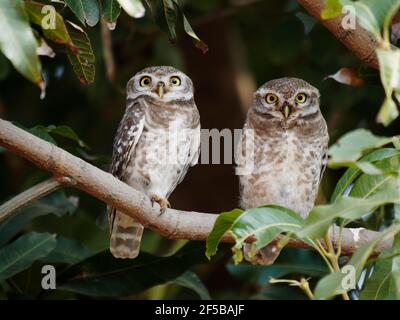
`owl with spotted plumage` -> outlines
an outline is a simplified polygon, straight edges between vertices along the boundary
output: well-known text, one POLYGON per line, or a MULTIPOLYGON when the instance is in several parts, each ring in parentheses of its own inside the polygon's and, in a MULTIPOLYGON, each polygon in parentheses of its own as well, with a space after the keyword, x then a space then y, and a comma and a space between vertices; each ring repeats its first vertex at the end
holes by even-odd
MULTIPOLYGON (((194 91, 193 84, 190 78, 180 71, 172 67, 164 66, 148 67, 139 72, 128 81, 127 88, 127 103, 125 112, 118 128, 114 143, 112 161, 110 172, 116 177, 149 197, 153 204, 158 203, 162 214, 169 205, 168 198, 187 173, 189 167, 197 164, 200 144, 200 119, 198 110, 194 101, 194 91)), ((143 226, 132 218, 118 211, 114 207, 109 207, 110 243, 110 251, 116 258, 134 258, 139 254, 141 237, 143 232, 143 226)))
MULTIPOLYGON (((248 112, 241 140, 237 149, 238 167, 251 167, 251 171, 239 175, 241 208, 247 209, 269 204, 277 204, 291 209, 305 218, 313 207, 327 159, 327 151, 329 138, 326 123, 319 106, 320 95, 318 90, 303 80, 295 78, 282 78, 267 82, 255 92, 252 106, 248 112)), ((245 245, 244 251, 246 259, 254 263, 267 265, 272 264, 279 254, 280 250, 276 245, 271 244, 257 252, 255 256, 250 258, 248 254, 250 247, 245 245)))

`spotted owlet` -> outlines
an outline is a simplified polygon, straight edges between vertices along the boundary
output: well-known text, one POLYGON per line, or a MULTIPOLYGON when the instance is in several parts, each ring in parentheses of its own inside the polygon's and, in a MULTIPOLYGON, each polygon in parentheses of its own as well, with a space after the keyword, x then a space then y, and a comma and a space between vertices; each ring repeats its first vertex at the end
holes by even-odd
MULTIPOLYGON (((317 89, 301 79, 293 78, 282 78, 267 82, 255 92, 252 106, 248 112, 241 141, 238 148, 238 167, 246 167, 252 169, 239 175, 241 208, 248 209, 267 204, 277 204, 291 209, 299 213, 304 219, 314 205, 320 182, 327 160, 326 154, 329 140, 326 123, 321 113, 319 106, 320 93, 317 89)), ((247 254, 250 246, 245 246, 245 257, 253 263, 266 264, 272 264, 279 254, 280 250, 277 246, 271 244, 257 252, 256 257, 250 258, 247 254)))
MULTIPOLYGON (((162 213, 169 204, 167 199, 184 177, 189 167, 197 164, 199 155, 200 137, 200 130, 199 113, 194 101, 194 91, 191 79, 183 73, 172 67, 158 66, 144 69, 131 78, 127 85, 127 106, 116 135, 114 143, 111 169, 111 173, 116 177, 145 194, 151 199, 152 203, 158 202, 162 213)), ((134 258, 139 254, 141 237, 143 232, 143 226, 128 216, 117 211, 114 207, 109 207, 110 239, 110 251, 117 258, 134 258)))

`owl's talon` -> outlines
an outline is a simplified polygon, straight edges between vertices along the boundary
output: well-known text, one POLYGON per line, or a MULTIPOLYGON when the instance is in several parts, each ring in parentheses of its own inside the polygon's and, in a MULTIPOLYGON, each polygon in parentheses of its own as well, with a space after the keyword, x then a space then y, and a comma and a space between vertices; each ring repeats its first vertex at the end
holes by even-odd
POLYGON ((171 207, 169 201, 165 198, 160 197, 156 195, 153 195, 150 197, 151 201, 152 207, 154 207, 154 203, 156 202, 159 204, 160 208, 160 215, 162 215, 166 210, 166 209, 171 207))

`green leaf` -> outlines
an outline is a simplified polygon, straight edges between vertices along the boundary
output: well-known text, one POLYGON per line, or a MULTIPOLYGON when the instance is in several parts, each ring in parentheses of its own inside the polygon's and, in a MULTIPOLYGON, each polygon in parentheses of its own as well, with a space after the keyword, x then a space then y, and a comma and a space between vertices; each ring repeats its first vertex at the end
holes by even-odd
POLYGON ((332 167, 347 165, 353 163, 358 160, 361 156, 367 152, 392 142, 393 138, 374 136, 370 131, 363 129, 358 129, 346 134, 337 141, 334 145, 329 148, 328 154, 330 157, 329 161, 329 165, 332 167))
MULTIPOLYGON (((246 211, 237 218, 233 223, 230 231, 236 242, 234 249, 235 254, 240 252, 246 239, 252 236, 256 239, 251 245, 251 248, 249 254, 250 256, 260 249, 266 246, 282 232, 296 232, 303 228, 304 222, 300 215, 286 208, 274 205, 269 205, 252 209, 246 211)), ((242 256, 240 253, 238 256, 234 256, 235 263, 240 263, 242 256)))
POLYGON ((39 125, 28 130, 28 132, 29 132, 37 137, 41 138, 42 139, 55 145, 57 145, 56 141, 54 139, 49 133, 46 127, 39 125))
MULTIPOLYGON (((350 184, 362 173, 359 167, 352 167, 347 169, 347 170, 342 176, 336 185, 335 189, 331 197, 331 202, 335 202, 339 196, 343 194, 350 184)), ((365 162, 375 163, 382 160, 395 156, 400 156, 400 151, 395 149, 389 148, 384 148, 371 152, 359 160, 365 162)))
POLYGON ((43 20, 47 14, 47 12, 42 13, 43 8, 45 5, 41 3, 33 1, 25 1, 25 9, 28 15, 31 22, 41 27, 45 37, 57 43, 66 45, 73 50, 77 50, 72 42, 72 41, 68 32, 63 18, 59 13, 55 12, 55 28, 43 28, 43 20))
POLYGON ((87 144, 83 141, 78 136, 73 129, 68 126, 63 125, 61 126, 57 126, 51 125, 47 127, 47 131, 52 134, 55 134, 71 140, 79 144, 79 146, 83 147, 88 148, 87 144))
POLYGON ((40 138, 53 144, 58 145, 52 136, 53 135, 57 135, 66 138, 75 142, 79 144, 80 147, 89 148, 85 142, 81 140, 74 130, 68 126, 63 125, 61 126, 50 125, 46 127, 41 125, 38 125, 28 130, 30 133, 40 138))
POLYGON ((68 31, 74 44, 78 48, 79 52, 78 54, 68 48, 67 50, 67 54, 70 61, 77 76, 81 83, 86 84, 93 83, 95 76, 95 57, 91 45, 90 40, 86 33, 80 27, 70 23, 68 25, 68 31))
POLYGON ((300 231, 295 234, 301 238, 309 237, 314 238, 320 238, 324 236, 335 219, 340 218, 344 218, 350 220, 354 220, 359 218, 365 214, 382 205, 389 203, 395 203, 400 202, 400 191, 396 188, 389 187, 375 193, 375 194, 366 199, 350 197, 339 197, 336 202, 331 204, 318 206, 314 207, 305 221, 305 227, 300 231))
POLYGON ((381 39, 381 33, 382 27, 385 31, 390 27, 390 23, 396 13, 400 7, 400 1, 396 0, 382 0, 378 1, 372 0, 363 0, 354 2, 346 1, 346 3, 354 6, 357 17, 361 26, 365 29, 372 33, 378 40, 381 39))
POLYGON ((57 283, 61 283, 58 288, 64 290, 91 296, 106 297, 111 297, 124 296, 141 292, 153 286, 166 283, 175 279, 181 275, 189 268, 194 265, 205 262, 206 260, 203 254, 204 250, 204 243, 192 241, 172 256, 166 257, 158 257, 142 252, 135 260, 125 259, 115 259, 108 251, 100 253, 70 268, 57 283))
POLYGON ((364 289, 360 292, 360 299, 365 300, 400 300, 400 281, 399 283, 400 275, 399 273, 400 269, 400 235, 397 234, 392 248, 386 250, 380 254, 377 262, 374 266, 372 276, 366 280, 364 289))
POLYGON ((107 24, 107 25, 110 30, 114 30, 116 26, 116 22, 119 16, 121 11, 121 7, 118 1, 116 0, 103 0, 102 13, 103 18, 107 24))
POLYGON ((200 279, 194 272, 190 271, 187 271, 178 277, 174 280, 171 282, 182 287, 188 288, 188 289, 192 290, 197 293, 202 300, 210 300, 211 298, 207 289, 204 285, 202 281, 200 279))
POLYGON ((0 1, 0 49, 3 53, 11 62, 16 69, 24 76, 31 81, 37 84, 43 89, 44 85, 41 74, 41 64, 36 51, 38 47, 38 45, 28 21, 28 17, 24 9, 24 4, 22 0, 15 0, 13 1, 0 1))
POLYGON ((184 13, 177 0, 164 0, 160 1, 152 0, 147 0, 146 2, 150 8, 153 16, 160 29, 168 33, 169 33, 171 41, 175 42, 177 38, 177 34, 176 30, 177 26, 177 18, 181 19, 184 31, 191 37, 192 37, 197 48, 199 48, 204 54, 208 49, 207 45, 196 35, 184 13))
POLYGON ((118 0, 119 3, 124 10, 127 14, 134 18, 140 18, 144 16, 145 14, 145 9, 141 1, 142 0, 118 0))
MULTIPOLYGON (((375 175, 363 174, 355 181, 353 187, 350 192, 349 195, 354 197, 365 198, 371 195, 380 189, 386 186, 390 181, 396 179, 391 175, 375 175)), ((396 155, 386 159, 382 160, 376 164, 377 168, 385 172, 399 173, 400 169, 400 156, 396 155)))
POLYGON ((341 283, 345 275, 346 274, 344 274, 340 272, 333 272, 335 273, 331 273, 323 278, 318 282, 314 291, 315 300, 316 299, 326 299, 346 292, 347 290, 343 289, 341 283))
POLYGON ((66 238, 61 236, 57 236, 57 243, 55 248, 50 253, 50 254, 40 260, 47 262, 54 263, 76 264, 86 259, 92 255, 91 251, 76 240, 66 238))
POLYGON ((1 223, 0 224, 0 247, 6 243, 19 232, 32 220, 37 217, 49 214, 53 214, 60 217, 66 214, 72 214, 77 208, 77 204, 72 202, 71 200, 67 198, 64 192, 58 191, 60 192, 55 192, 41 199, 34 202, 25 208, 22 209, 1 223))
POLYGON ((170 35, 172 41, 176 41, 177 37, 176 32, 176 25, 175 27, 176 22, 177 14, 176 14, 174 2, 171 0, 162 0, 163 4, 165 18, 166 20, 170 35))
POLYGON ((207 238, 206 245, 206 255, 209 260, 212 256, 216 254, 219 244, 223 236, 231 227, 233 223, 244 211, 240 209, 235 209, 231 211, 219 214, 218 218, 217 218, 212 230, 209 234, 207 238))
POLYGON ((273 265, 269 266, 252 265, 243 263, 238 265, 235 265, 231 263, 226 266, 231 275, 247 283, 252 283, 258 285, 266 285, 271 277, 278 278, 291 274, 297 274, 306 275, 314 277, 320 277, 326 275, 329 271, 325 263, 317 253, 306 249, 285 248, 281 253, 273 265))
POLYGON ((98 23, 100 15, 99 12, 99 8, 97 0, 64 0, 66 4, 74 13, 83 25, 86 23, 90 26, 94 26, 98 23))
POLYGON ((325 20, 335 18, 341 15, 342 13, 342 6, 340 2, 340 0, 326 0, 325 3, 324 8, 321 13, 321 18, 325 20))
POLYGON ((398 294, 400 292, 400 288, 396 286, 395 278, 392 270, 393 266, 393 262, 392 259, 384 259, 386 260, 379 261, 375 264, 373 273, 371 277, 366 280, 365 287, 360 294, 360 300, 397 300, 400 298, 398 294))
POLYGON ((37 233, 33 232, 22 236, 10 244, 0 249, 0 281, 9 278, 22 271, 30 267, 33 263, 35 261, 47 255, 55 248, 56 244, 55 236, 48 233, 37 233))
MULTIPOLYGON (((389 228, 384 231, 378 236, 373 240, 363 245, 357 249, 350 260, 347 265, 354 267, 356 279, 358 279, 368 259, 376 246, 387 237, 396 235, 400 230, 400 224, 389 228)), ((348 291, 348 289, 343 288, 342 281, 347 274, 340 272, 335 272, 323 278, 319 281, 317 285, 314 293, 316 299, 325 299, 330 298, 334 296, 348 291)))
POLYGON ((187 34, 194 39, 195 45, 195 46, 201 50, 203 54, 207 52, 208 51, 208 47, 197 35, 192 28, 188 20, 184 14, 182 9, 181 9, 177 0, 173 0, 181 15, 182 16, 183 26, 184 29, 187 34))

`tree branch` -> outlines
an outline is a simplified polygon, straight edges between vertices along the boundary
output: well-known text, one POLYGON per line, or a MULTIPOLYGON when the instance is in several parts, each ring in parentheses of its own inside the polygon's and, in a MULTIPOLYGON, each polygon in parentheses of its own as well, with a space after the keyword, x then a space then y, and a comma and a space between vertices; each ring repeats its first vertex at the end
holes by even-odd
POLYGON ((321 18, 321 13, 324 8, 324 0, 298 0, 298 3, 306 9, 310 15, 314 16, 318 20, 340 40, 349 50, 353 52, 355 56, 361 60, 362 62, 375 69, 379 69, 379 63, 375 51, 378 45, 378 44, 374 37, 367 31, 360 26, 357 21, 356 29, 352 30, 352 29, 347 30, 343 29, 342 24, 343 15, 337 17, 332 19, 325 20, 321 18))
MULTIPOLYGON (((59 187, 58 183, 77 188, 116 208, 134 218, 148 228, 170 239, 205 240, 212 229, 218 215, 206 213, 192 212, 168 209, 161 216, 158 205, 152 206, 149 198, 109 174, 74 156, 62 149, 39 138, 15 126, 8 121, 0 119, 0 144, 12 152, 23 157, 42 169, 54 173, 53 183, 43 183, 42 190, 51 191, 51 187, 59 187)), ((359 246, 374 239, 380 233, 364 229, 344 229, 342 236, 342 254, 349 255, 359 246)), ((17 196, 21 202, 22 197, 29 201, 33 200, 35 195, 41 197, 44 193, 33 191, 37 186, 17 196)), ((393 239, 388 239, 380 243, 375 249, 374 255, 392 246, 393 239)), ((287 246, 309 248, 307 244, 297 239, 291 239, 287 246)), ((335 228, 330 231, 332 241, 335 245, 339 237, 335 228)), ((226 234, 223 238, 223 242, 233 242, 233 238, 226 234)), ((248 239, 249 243, 255 239, 248 239)))
POLYGON ((50 178, 19 194, 11 199, 0 206, 0 223, 4 220, 8 218, 13 212, 18 210, 24 207, 29 204, 33 201, 42 197, 62 187, 63 183, 54 178, 50 178))

